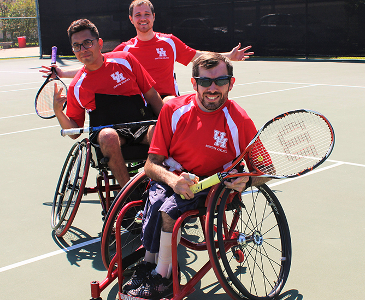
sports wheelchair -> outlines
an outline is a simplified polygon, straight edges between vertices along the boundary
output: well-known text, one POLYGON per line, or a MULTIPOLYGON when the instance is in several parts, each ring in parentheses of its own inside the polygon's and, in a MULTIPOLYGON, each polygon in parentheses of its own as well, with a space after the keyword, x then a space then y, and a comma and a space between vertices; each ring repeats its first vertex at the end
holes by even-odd
MULTIPOLYGON (((117 193, 121 188, 108 168, 107 163, 107 158, 103 157, 101 151, 90 142, 87 137, 80 142, 76 142, 71 148, 66 158, 58 181, 54 197, 51 213, 51 226, 54 231, 56 236, 61 237, 68 231, 74 219, 80 204, 82 196, 91 193, 98 193, 102 209, 103 220, 104 219, 117 193), (85 187, 90 166, 98 170, 98 174, 96 180, 96 186, 92 187, 85 187)), ((130 145, 122 146, 122 152, 129 172, 131 177, 138 173, 138 170, 143 167, 146 159, 149 145, 137 144, 139 145, 130 145)))
MULTIPOLYGON (((173 300, 182 299, 194 291, 194 287, 212 267, 219 282, 229 296, 233 299, 273 299, 279 295, 288 277, 291 261, 291 241, 288 223, 282 207, 274 193, 267 185, 250 188, 241 194, 228 188, 223 184, 218 184, 210 189, 204 207, 186 212, 177 219, 172 236, 172 256, 173 300), (177 248, 177 237, 179 228, 183 228, 180 244, 194 251, 208 250, 209 258, 208 262, 183 285, 180 285, 177 248)), ((101 243, 101 251, 104 264, 108 270, 106 278, 101 282, 95 281, 91 282, 91 296, 93 300, 100 299, 101 292, 116 279, 118 280, 118 299, 133 299, 133 297, 122 294, 122 287, 124 279, 132 274, 132 269, 144 256, 145 251, 141 243, 140 237, 142 222, 142 217, 148 186, 150 181, 143 171, 132 178, 121 190, 109 211, 103 227, 101 243)))

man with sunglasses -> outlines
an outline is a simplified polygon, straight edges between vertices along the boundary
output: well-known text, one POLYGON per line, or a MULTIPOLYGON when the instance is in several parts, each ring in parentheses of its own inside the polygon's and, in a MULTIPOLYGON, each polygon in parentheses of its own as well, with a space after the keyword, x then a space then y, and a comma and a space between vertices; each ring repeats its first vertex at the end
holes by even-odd
MULTIPOLYGON (((73 22, 68 29, 68 34, 75 57, 84 65, 78 72, 70 84, 67 96, 62 95, 62 89, 55 88, 54 107, 55 114, 60 124, 63 129, 83 127, 85 119, 85 111, 89 113, 90 126, 96 126, 146 120, 158 115, 163 105, 162 99, 153 87, 155 82, 135 58, 129 53, 125 52, 101 53, 103 42, 95 25, 87 19, 81 19, 73 22), (67 99, 67 112, 63 112, 63 104, 67 99)), ((152 137, 154 126, 147 126, 136 130, 106 128, 90 136, 90 141, 99 147, 104 157, 108 158, 108 165, 119 184, 123 186, 130 179, 121 150, 122 145, 144 144, 148 145, 152 137)), ((80 135, 75 135, 70 137, 74 139, 80 135)))
MULTIPOLYGON (((172 232, 176 219, 186 211, 194 209, 204 204, 209 188, 194 195, 189 187, 205 176, 210 176, 229 167, 234 159, 244 150, 257 131, 253 122, 242 108, 233 101, 228 99, 228 93, 232 88, 235 81, 232 63, 225 57, 216 53, 205 53, 193 62, 193 76, 191 80, 195 93, 174 98, 165 103, 161 111, 150 147, 149 154, 145 167, 145 172, 152 180, 144 213, 142 236, 143 245, 146 250, 144 261, 136 267, 136 271, 123 287, 123 292, 131 296, 137 297, 158 299, 169 296, 172 292, 171 266, 172 262, 171 243, 172 232), (167 167, 174 165, 175 170, 180 163, 181 169, 173 171, 167 167), (155 263, 156 255, 158 255, 157 266, 155 263), (175 164, 169 163, 173 159, 175 164)), ((226 187, 242 192, 247 186, 265 183, 262 179, 242 177, 225 182, 226 187)), ((247 167, 251 169, 250 164, 247 160, 247 167)))

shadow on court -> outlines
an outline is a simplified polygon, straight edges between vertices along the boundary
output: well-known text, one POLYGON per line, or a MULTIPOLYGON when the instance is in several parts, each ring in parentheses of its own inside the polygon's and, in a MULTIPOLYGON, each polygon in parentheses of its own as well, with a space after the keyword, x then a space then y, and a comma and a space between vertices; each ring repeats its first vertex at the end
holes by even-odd
POLYGON ((52 231, 52 237, 54 241, 60 249, 65 249, 66 254, 67 258, 71 265, 75 266, 80 267, 80 262, 84 260, 91 260, 93 268, 100 271, 106 271, 102 261, 100 248, 101 249, 99 241, 92 243, 87 243, 95 239, 95 238, 78 228, 71 226, 67 233, 62 237, 57 237, 52 231))

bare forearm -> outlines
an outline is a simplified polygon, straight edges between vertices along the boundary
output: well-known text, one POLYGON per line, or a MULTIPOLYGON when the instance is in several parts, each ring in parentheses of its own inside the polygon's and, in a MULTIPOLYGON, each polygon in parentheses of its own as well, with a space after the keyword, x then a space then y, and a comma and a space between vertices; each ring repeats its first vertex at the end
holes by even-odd
POLYGON ((163 102, 160 96, 154 88, 151 88, 149 91, 144 94, 144 96, 147 102, 150 104, 155 115, 158 116, 162 108, 163 104, 163 102))
POLYGON ((156 181, 161 182, 166 184, 172 188, 176 194, 183 195, 187 199, 193 199, 194 195, 190 188, 195 182, 190 178, 189 174, 184 172, 179 176, 174 173, 169 171, 163 166, 164 156, 152 154, 149 154, 147 161, 144 168, 147 176, 156 181))
POLYGON ((80 69, 80 68, 76 69, 69 70, 65 69, 62 69, 62 70, 61 74, 57 74, 60 76, 58 77, 65 78, 74 78, 74 77, 80 69))
MULTIPOLYGON (((65 115, 63 111, 59 112, 55 112, 56 117, 62 129, 78 128, 79 127, 76 122, 71 119, 67 116, 65 115)), ((76 135, 69 136, 70 138, 75 139, 81 135, 78 135, 80 134, 76 135)))
POLYGON ((144 167, 145 172, 148 177, 155 181, 164 183, 168 184, 171 187, 173 187, 173 182, 177 180, 178 176, 172 172, 168 171, 162 164, 163 160, 156 158, 156 156, 150 154, 148 158, 144 167))
POLYGON ((259 186, 266 183, 267 182, 271 180, 271 178, 259 177, 253 176, 252 179, 252 186, 259 186))
MULTIPOLYGON (((248 58, 255 53, 253 52, 245 52, 251 49, 251 46, 248 46, 241 49, 241 43, 240 43, 229 52, 225 52, 221 53, 220 54, 228 58, 233 61, 243 61, 248 58)), ((196 54, 193 59, 194 60, 207 51, 201 51, 197 50, 196 53, 196 54)))

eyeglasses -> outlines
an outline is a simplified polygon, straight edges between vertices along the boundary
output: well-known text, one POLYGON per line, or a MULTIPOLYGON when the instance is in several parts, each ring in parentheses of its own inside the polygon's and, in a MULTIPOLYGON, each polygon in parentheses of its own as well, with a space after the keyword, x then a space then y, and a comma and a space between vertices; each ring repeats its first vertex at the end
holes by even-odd
POLYGON ((203 87, 209 87, 211 86, 213 82, 218 86, 223 86, 229 83, 232 77, 232 75, 224 75, 226 76, 221 76, 216 78, 200 77, 194 77, 194 80, 195 78, 197 84, 203 87))
POLYGON ((97 38, 93 39, 88 39, 84 40, 81 44, 75 43, 72 45, 72 50, 75 52, 79 52, 81 50, 81 46, 85 47, 84 48, 84 49, 88 49, 92 47, 93 45, 93 41, 99 39, 97 38))

